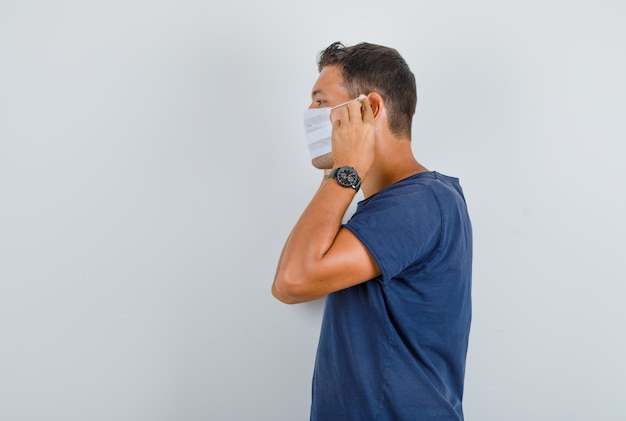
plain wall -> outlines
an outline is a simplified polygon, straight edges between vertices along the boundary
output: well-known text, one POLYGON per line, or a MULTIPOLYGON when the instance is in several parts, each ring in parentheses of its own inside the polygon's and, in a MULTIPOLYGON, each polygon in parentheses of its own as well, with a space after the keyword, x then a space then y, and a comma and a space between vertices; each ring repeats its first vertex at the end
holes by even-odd
POLYGON ((100 2, 0 0, 0 420, 126 421, 249 420, 287 421, 308 419, 311 377, 323 302, 287 307, 271 297, 270 286, 283 241, 320 182, 321 174, 310 166, 302 129, 302 115, 317 75, 316 54, 333 41, 378 43, 398 48, 416 74, 419 100, 413 128, 415 156, 430 169, 460 177, 469 205, 475 233, 474 313, 466 380, 465 409, 467 421, 626 420, 622 394, 626 388, 625 336, 626 173, 624 169, 626 94, 626 7, 622 1, 353 1, 298 2, 283 0, 230 2, 129 0, 100 2))

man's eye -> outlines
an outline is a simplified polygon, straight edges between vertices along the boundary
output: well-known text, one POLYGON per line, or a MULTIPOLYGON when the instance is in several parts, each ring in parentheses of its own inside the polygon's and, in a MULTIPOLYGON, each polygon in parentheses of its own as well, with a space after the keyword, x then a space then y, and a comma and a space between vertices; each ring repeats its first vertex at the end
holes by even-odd
POLYGON ((316 100, 315 103, 319 106, 323 105, 325 102, 325 100, 316 100))

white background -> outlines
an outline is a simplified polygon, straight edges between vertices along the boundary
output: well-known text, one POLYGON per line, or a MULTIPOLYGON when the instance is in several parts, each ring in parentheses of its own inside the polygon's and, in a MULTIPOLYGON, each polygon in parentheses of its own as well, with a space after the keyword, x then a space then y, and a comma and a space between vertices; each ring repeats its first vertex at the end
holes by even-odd
POLYGON ((465 409, 467 421, 624 420, 626 380, 625 296, 626 213, 624 157, 626 98, 626 7, 622 1, 331 1, 301 2, 282 0, 228 2, 135 0, 97 2, 0 0, 0 420, 95 420, 138 421, 251 420, 288 421, 308 419, 311 375, 323 303, 287 306, 271 298, 270 286, 282 244, 322 177, 309 163, 300 122, 317 74, 315 55, 333 41, 378 43, 398 48, 416 74, 419 99, 414 125, 414 152, 426 167, 462 179, 475 231, 474 314, 466 380, 465 409))

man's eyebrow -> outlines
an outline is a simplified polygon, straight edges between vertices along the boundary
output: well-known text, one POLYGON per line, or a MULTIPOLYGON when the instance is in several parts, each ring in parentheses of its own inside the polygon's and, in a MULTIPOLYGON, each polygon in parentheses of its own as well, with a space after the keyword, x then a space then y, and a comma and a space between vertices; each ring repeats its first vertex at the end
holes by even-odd
POLYGON ((318 95, 323 94, 323 91, 320 89, 316 89, 318 90, 314 90, 311 94, 312 99, 313 98, 318 95))

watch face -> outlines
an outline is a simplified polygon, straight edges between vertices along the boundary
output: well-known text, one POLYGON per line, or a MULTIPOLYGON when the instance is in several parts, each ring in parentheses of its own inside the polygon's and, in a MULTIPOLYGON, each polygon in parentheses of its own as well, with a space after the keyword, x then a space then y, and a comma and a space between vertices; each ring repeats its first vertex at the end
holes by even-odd
POLYGON ((349 167, 343 167, 338 169, 336 176, 338 183, 343 186, 349 187, 353 187, 358 183, 359 179, 357 172, 353 168, 349 167))

